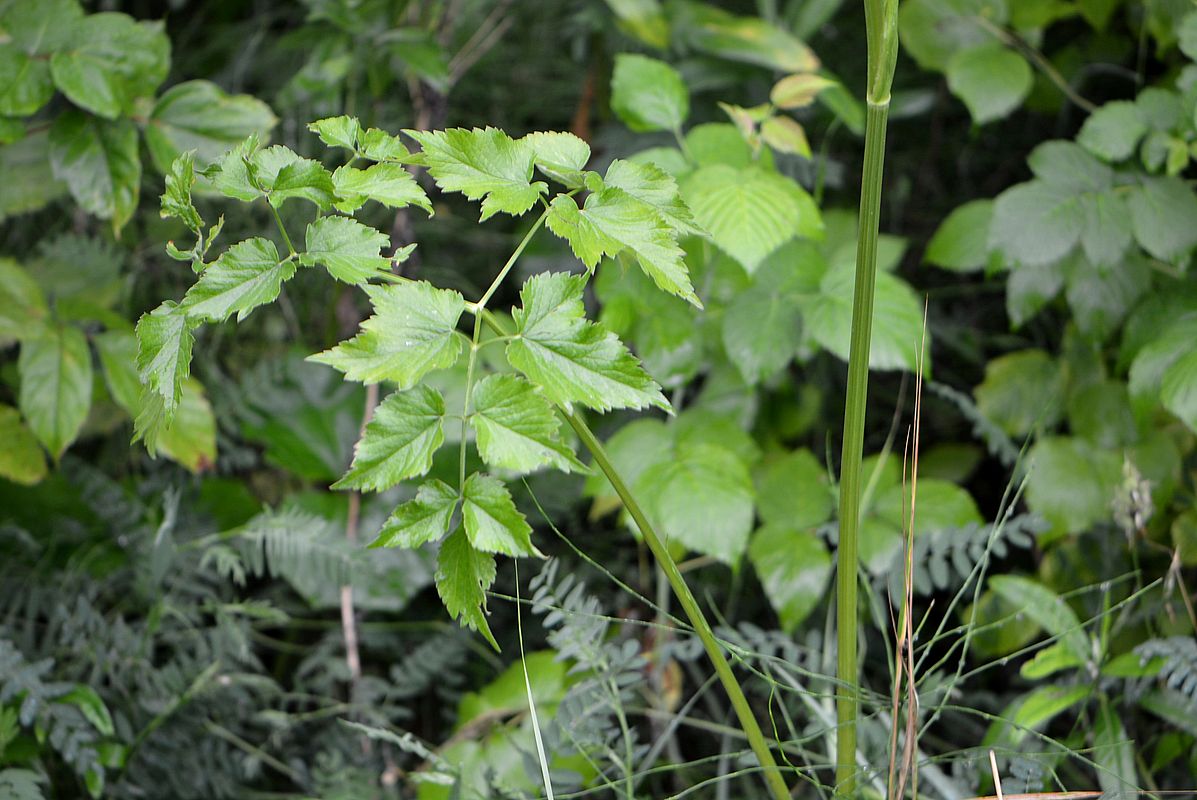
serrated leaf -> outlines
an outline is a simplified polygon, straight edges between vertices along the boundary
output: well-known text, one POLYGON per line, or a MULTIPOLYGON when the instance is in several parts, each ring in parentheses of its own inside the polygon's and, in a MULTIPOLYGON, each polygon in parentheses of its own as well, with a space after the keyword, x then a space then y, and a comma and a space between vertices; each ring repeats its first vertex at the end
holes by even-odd
POLYGON ((344 115, 326 118, 308 124, 308 129, 316 133, 323 143, 331 147, 341 147, 353 151, 357 150, 359 137, 362 132, 360 124, 356 118, 344 115))
POLYGON ((523 515, 517 510, 509 493, 502 481, 489 475, 475 473, 466 480, 463 495, 463 526, 470 544, 476 549, 488 553, 499 553, 511 556, 543 556, 531 543, 531 529, 523 515))
POLYGON ((726 307, 722 322, 722 341, 729 358, 748 384, 754 384, 772 375, 789 363, 797 353, 801 342, 802 320, 799 308, 794 298, 765 287, 753 287, 736 295, 726 307))
POLYGON ((953 210, 939 227, 928 244, 924 258, 930 264, 955 271, 969 271, 980 270, 987 264, 989 256, 988 233, 993 213, 993 200, 983 199, 969 202, 953 210))
POLYGON ((714 165, 696 171, 683 183, 683 197, 702 228, 708 231, 717 246, 735 259, 751 274, 768 255, 795 236, 817 239, 822 237, 822 220, 813 199, 793 181, 755 166, 739 169, 724 165, 714 165))
POLYGON ((517 335, 508 343, 507 354, 510 363, 543 389, 548 399, 567 407, 576 402, 600 411, 616 408, 642 408, 653 404, 668 411, 669 405, 656 385, 618 339, 599 325, 586 320, 581 296, 585 285, 584 277, 560 273, 541 273, 530 278, 521 290, 522 307, 513 311, 517 335))
POLYGON ((0 258, 0 348, 9 343, 38 335, 48 310, 42 290, 34 279, 16 262, 6 258, 0 258))
POLYGON ((1085 213, 1078 196, 1071 188, 1054 186, 1041 181, 1032 181, 1009 188, 995 199, 989 240, 990 246, 1001 250, 1010 258, 1024 265, 1041 265, 1060 260, 1079 242, 1085 223, 1085 213))
POLYGON ((86 339, 82 332, 72 327, 48 327, 40 337, 23 342, 18 361, 20 381, 18 405, 32 432, 57 461, 76 438, 86 419, 91 403, 93 376, 91 356, 86 339))
POLYGON ((293 259, 280 259, 274 243, 260 236, 234 244, 203 270, 198 281, 187 293, 180 307, 188 318, 221 323, 235 313, 239 322, 245 319, 254 308, 274 301, 280 293, 282 283, 295 275, 296 267, 293 259))
POLYGON ((134 441, 143 441, 151 456, 164 455, 196 474, 209 469, 216 459, 216 428, 215 417, 201 384, 194 377, 187 377, 180 383, 180 398, 176 409, 168 416, 165 411, 162 396, 149 392, 143 393, 140 411, 134 421, 134 441))
POLYGON ((835 498, 829 485, 827 471, 809 450, 800 449, 767 463, 757 472, 755 482, 758 514, 766 524, 799 529, 812 529, 830 520, 835 506, 835 498))
POLYGON ((404 162, 409 160, 410 153, 399 137, 375 128, 371 128, 359 135, 359 151, 362 157, 378 162, 404 162))
POLYGON ((331 488, 383 491, 406 479, 425 474, 431 466, 433 456, 444 440, 443 423, 445 412, 444 397, 436 390, 422 384, 409 390, 393 392, 377 408, 361 439, 356 445, 354 458, 350 470, 331 488))
POLYGON ((435 132, 415 131, 406 132, 423 147, 419 158, 442 190, 461 193, 471 200, 482 199, 481 221, 501 212, 518 216, 530 209, 547 190, 547 185, 540 181, 532 182, 535 157, 532 147, 525 142, 512 140, 504 131, 492 128, 467 130, 458 128, 435 132))
POLYGON ((949 89, 967 105, 974 122, 983 124, 1006 117, 1017 108, 1030 92, 1033 82, 1033 74, 1029 65, 1023 57, 1001 45, 995 43, 958 51, 948 60, 946 72, 949 89))
POLYGON ((193 204, 192 197, 192 188, 195 182, 194 163, 194 152, 188 151, 179 155, 171 164, 165 175, 165 191, 161 198, 161 210, 160 214, 162 218, 176 218, 183 222, 193 233, 199 234, 203 221, 193 204))
POLYGON ((110 219, 118 232, 130 218, 136 208, 139 195, 141 172, 136 127, 126 118, 111 123, 74 110, 59 115, 50 131, 50 159, 55 177, 67 184, 76 201, 88 212, 104 219, 110 219))
POLYGON ((1050 430, 1060 419, 1063 409, 1067 377, 1060 364, 1044 351, 1035 348, 1002 355, 986 363, 984 380, 974 391, 978 410, 989 420, 995 423, 1011 436, 1022 437, 1037 429, 1050 430))
POLYGON ((189 374, 194 340, 185 313, 174 302, 166 301, 149 313, 143 314, 136 326, 138 345, 137 365, 139 377, 148 390, 162 399, 164 411, 168 419, 179 403, 182 382, 189 374))
POLYGON ((139 22, 122 13, 104 12, 84 16, 69 22, 68 42, 50 58, 50 65, 55 84, 76 105, 102 117, 111 119, 133 112, 134 99, 151 95, 166 77, 170 62, 170 44, 161 22, 139 22))
MULTIPOLYGON (((317 162, 297 157, 282 165, 272 177, 269 170, 262 170, 259 174, 264 178, 268 191, 268 198, 272 205, 279 207, 289 199, 296 198, 307 200, 315 205, 322 211, 328 210, 336 200, 336 190, 331 176, 325 168, 317 162)), ((277 149, 273 147, 257 154, 261 157, 277 149)), ((264 158, 256 158, 255 161, 271 163, 264 158)))
POLYGON ((264 194, 251 178, 250 171, 254 157, 259 150, 260 140, 258 135, 253 134, 225 153, 218 162, 203 173, 211 179, 216 190, 225 196, 249 203, 264 194))
POLYGON ((634 54, 622 53, 617 55, 611 84, 611 108, 632 131, 643 132, 662 130, 679 132, 689 113, 689 93, 679 73, 665 62, 634 54))
POLYGON ((131 417, 135 417, 139 410, 142 387, 137 370, 137 340, 132 332, 124 330, 110 330, 94 335, 92 340, 98 354, 109 394, 115 403, 131 417))
POLYGON ((317 219, 308 225, 305 236, 306 250, 300 257, 300 262, 306 266, 323 265, 334 279, 353 285, 364 284, 379 273, 390 270, 390 260, 381 255, 381 250, 389 245, 388 235, 348 217, 326 216, 317 219))
POLYGON ((805 620, 826 594, 826 585, 831 572, 831 557, 822 541, 812 532, 781 525, 767 525, 754 533, 748 552, 766 595, 779 617, 783 628, 792 631, 805 620))
POLYGON ((159 97, 148 117, 145 128, 146 142, 156 167, 164 173, 181 153, 193 150, 201 164, 210 163, 251 134, 265 135, 278 121, 268 105, 256 98, 246 94, 230 95, 209 81, 185 81, 173 87, 159 97))
POLYGON ((729 451, 716 445, 698 444, 678 448, 674 458, 644 471, 636 486, 647 499, 649 513, 669 540, 728 564, 736 564, 747 546, 753 520, 753 488, 748 472, 742 461, 729 451))
POLYGON ((493 555, 479 551, 471 545, 464 530, 460 528, 444 541, 439 552, 435 580, 438 593, 450 616, 465 626, 482 634, 497 650, 498 646, 491 633, 486 618, 486 590, 495 582, 496 568, 493 555))
POLYGON ((54 85, 49 64, 46 60, 34 58, 11 44, 0 44, 0 115, 15 117, 31 116, 47 103, 54 94, 54 85))
POLYGON ((1057 536, 1083 532, 1096 523, 1109 519, 1114 490, 1121 476, 1121 456, 1094 448, 1084 441, 1076 438, 1055 437, 1042 439, 1035 444, 1027 458, 1032 470, 1027 490, 1027 502, 1031 510, 1043 516, 1052 526, 1050 536, 1057 536))
POLYGON ((393 381, 402 389, 413 387, 427 372, 451 366, 461 351, 461 340, 455 331, 457 322, 465 308, 464 298, 455 291, 439 289, 424 281, 382 287, 364 286, 374 308, 374 315, 362 323, 360 332, 354 337, 325 352, 312 356, 309 360, 327 364, 345 373, 348 379, 365 383, 377 383, 384 380, 393 381))
POLYGON ((559 422, 551 405, 525 380, 514 375, 496 374, 479 381, 473 392, 474 413, 470 420, 477 433, 476 443, 481 457, 491 467, 510 469, 519 472, 530 472, 547 464, 564 471, 585 470, 572 451, 560 438, 559 422))
POLYGON ((1197 196, 1181 179, 1173 177, 1145 177, 1141 185, 1130 190, 1128 202, 1135 239, 1146 251, 1157 258, 1168 261, 1178 260, 1190 252, 1197 244, 1197 196))
POLYGON ((45 477, 47 470, 45 459, 36 437, 24 423, 19 412, 10 406, 0 404, 0 477, 23 485, 34 485, 45 477))
POLYGON ((580 188, 583 184, 582 171, 590 160, 591 152, 590 146, 583 140, 571 133, 561 132, 536 132, 525 135, 521 141, 528 145, 534 153, 535 163, 542 173, 570 188, 580 188))
POLYGON ((369 547, 389 547, 416 548, 427 542, 436 541, 447 535, 459 498, 459 492, 440 480, 434 479, 426 482, 419 489, 414 499, 398 506, 388 518, 375 541, 369 547))
POLYGON ((701 232, 695 224, 694 216, 681 197, 680 188, 675 178, 653 163, 637 163, 616 158, 609 166, 603 178, 603 186, 616 188, 647 204, 657 211, 678 234, 696 234, 701 232))
POLYGON ((1105 104, 1092 113, 1086 120, 1077 136, 1076 141, 1092 153, 1107 161, 1120 161, 1130 157, 1134 152, 1139 140, 1147 133, 1147 128, 1135 103, 1130 101, 1113 101, 1105 104))
POLYGON ((337 203, 337 208, 346 212, 356 210, 368 199, 394 209, 415 205, 432 214, 433 210, 430 201, 413 176, 403 166, 393 163, 380 163, 363 170, 348 166, 339 167, 333 174, 332 178, 336 193, 342 200, 337 203))

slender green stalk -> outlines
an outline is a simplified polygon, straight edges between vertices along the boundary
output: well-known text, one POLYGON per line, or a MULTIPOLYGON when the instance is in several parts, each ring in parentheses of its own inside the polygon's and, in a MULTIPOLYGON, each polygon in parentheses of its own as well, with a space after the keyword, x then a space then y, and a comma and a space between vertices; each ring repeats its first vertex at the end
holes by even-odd
POLYGON ((876 270, 876 260, 886 135, 892 80, 897 51, 896 0, 865 0, 869 68, 864 163, 861 191, 858 241, 840 481, 840 526, 837 568, 837 714, 836 795, 850 798, 858 792, 856 778, 857 722, 859 711, 859 669, 857 655, 858 597, 858 544, 864 428, 876 270))

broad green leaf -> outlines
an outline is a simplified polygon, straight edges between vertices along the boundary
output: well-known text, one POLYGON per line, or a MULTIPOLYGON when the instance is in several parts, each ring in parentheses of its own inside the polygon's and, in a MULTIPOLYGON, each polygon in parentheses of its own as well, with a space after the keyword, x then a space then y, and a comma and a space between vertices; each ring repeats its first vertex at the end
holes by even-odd
POLYGON ((1018 328, 1040 311, 1045 305, 1059 295, 1064 286, 1067 274, 1065 261, 1057 261, 1048 264, 1038 265, 1024 265, 1014 264, 1007 285, 1006 307, 1013 326, 1018 328))
POLYGON ((10 406, 0 404, 0 478, 24 485, 34 485, 45 477, 47 470, 44 456, 37 439, 22 420, 19 412, 10 406))
POLYGON ((254 158, 259 151, 260 137, 256 134, 252 134, 222 156, 218 163, 212 165, 204 174, 211 179, 215 189, 225 196, 246 202, 250 202, 264 195, 259 183, 250 173, 254 158))
POLYGON ((1028 435, 1036 429, 1049 430, 1059 421, 1063 410, 1067 376, 1058 362, 1043 350, 1031 349, 1007 354, 990 360, 986 365, 984 381, 973 391, 978 409, 987 419, 995 423, 1011 436, 1020 437, 1028 435))
POLYGON ((1176 261, 1188 254, 1197 244, 1197 195, 1183 180, 1173 177, 1146 177, 1141 185, 1131 190, 1128 201, 1135 240, 1151 255, 1164 261, 1176 261))
POLYGON ((1047 685, 1036 688, 1019 699, 1004 711, 986 736, 985 744, 997 743, 990 736, 999 736, 1002 744, 1017 745, 1025 740, 1031 732, 1042 729, 1055 717, 1089 698, 1093 692, 1093 686, 1084 684, 1072 686, 1047 685))
POLYGON ((11 342, 38 335, 47 313, 47 305, 41 289, 33 278, 16 262, 6 258, 0 258, 0 348, 11 342))
POLYGON ((358 135, 359 151, 362 157, 378 162, 406 162, 410 160, 410 153, 399 137, 378 129, 371 128, 358 135))
POLYGON ((0 219, 36 210, 67 193, 69 187, 57 178, 51 164, 49 136, 44 132, 30 132, 17 142, 0 147, 0 173, 6 177, 0 183, 0 219))
POLYGON ((1140 438, 1125 382, 1120 381, 1104 380, 1071 392, 1068 404, 1068 425, 1072 434, 1080 437, 1101 448, 1114 449, 1132 445, 1140 438))
POLYGON ((755 482, 758 512, 761 518, 767 525, 793 529, 811 529, 829 520, 833 514, 835 498, 828 484, 828 473, 809 450, 800 449, 765 464, 757 473, 755 482))
POLYGON ((1079 330, 1084 334, 1102 342, 1112 334, 1141 296, 1150 290, 1152 279, 1151 268, 1139 254, 1108 265, 1092 265, 1079 251, 1075 256, 1066 261, 1065 268, 1068 272, 1066 296, 1079 330))
POLYGON ((786 73, 813 72, 819 67, 819 61, 808 47, 788 31, 764 19, 754 16, 736 16, 709 3, 686 0, 674 0, 670 7, 675 39, 693 48, 723 59, 751 64, 786 73))
POLYGON ((1085 213, 1079 198, 1071 188, 1051 185, 1041 181, 1032 181, 1009 188, 997 197, 994 203, 992 223, 989 240, 990 247, 1002 250, 1009 258, 1023 265, 1044 265, 1061 259, 1078 243, 1085 225, 1085 213))
POLYGON ((549 400, 567 406, 577 402, 601 412, 615 408, 642 408, 652 404, 667 410, 669 405, 657 386, 619 340, 601 326, 586 319, 582 300, 585 278, 564 273, 541 273, 530 278, 521 290, 522 307, 513 311, 517 334, 506 347, 510 363, 543 389, 549 400))
POLYGON ((728 356, 749 384, 754 384, 771 376, 790 362, 796 356, 801 342, 802 318, 796 299, 763 286, 755 286, 736 295, 725 309, 722 324, 722 340, 728 356))
POLYGON ((692 287, 682 251, 676 240, 676 233, 665 217, 648 204, 617 188, 607 188, 588 196, 584 208, 579 209, 572 198, 561 194, 553 200, 547 222, 550 230, 568 241, 575 255, 592 270, 603 256, 611 257, 626 250, 636 257, 637 262, 660 288, 702 307, 692 287))
POLYGON ((1079 199, 1085 215, 1085 223, 1081 238, 1082 251, 1091 264, 1119 268, 1132 239, 1132 228, 1129 210, 1123 197, 1114 190, 1086 194, 1079 199))
POLYGON ((306 127, 318 135, 323 143, 331 147, 342 147, 356 152, 362 131, 359 121, 353 117, 342 115, 341 116, 326 118, 311 123, 306 127))
POLYGON ((458 128, 441 131, 407 131, 423 148, 418 158, 443 191, 461 193, 471 200, 482 200, 481 221, 501 212, 518 216, 529 210, 548 189, 543 181, 532 182, 536 151, 526 142, 513 140, 503 131, 492 128, 470 130, 458 128))
POLYGON ((1078 194, 1105 191, 1113 186, 1114 172, 1110 166, 1102 162, 1076 143, 1064 140, 1051 140, 1036 146, 1028 156, 1027 163, 1034 175, 1044 182, 1057 188, 1070 190, 1078 194))
POLYGON ((1020 676, 1032 680, 1045 678, 1064 670, 1073 670, 1084 666, 1085 661, 1072 651, 1062 642, 1058 642, 1050 646, 1039 650, 1030 661, 1024 662, 1020 670, 1020 676))
POLYGON ((361 207, 366 200, 372 200, 390 208, 397 209, 415 205, 432 214, 433 210, 429 200, 413 176, 403 166, 393 163, 378 163, 364 170, 344 165, 334 172, 332 178, 337 195, 343 199, 337 204, 337 208, 348 213, 361 207))
POLYGON ((945 269, 963 272, 980 270, 985 267, 989 259, 988 233, 993 213, 993 200, 983 199, 969 202, 953 210, 936 231, 928 244, 924 257, 926 262, 945 269))
POLYGON ((74 23, 83 17, 83 10, 77 0, 42 0, 32 3, 11 0, 0 5, 0 27, 4 30, 6 37, 27 53, 45 56, 67 45, 74 30, 74 23))
MULTIPOLYGON (((650 418, 638 418, 620 428, 604 445, 609 459, 625 483, 630 486, 635 486, 643 472, 652 466, 669 460, 673 447, 673 430, 659 420, 650 418)), ((596 502, 596 512, 603 513, 608 507, 619 508, 621 504, 605 476, 600 472, 595 472, 586 481, 585 494, 599 498, 596 502)))
POLYGON ((162 22, 139 22, 125 14, 104 12, 84 16, 69 22, 69 42, 52 55, 50 62, 54 83, 77 106, 109 119, 133 112, 134 100, 151 95, 167 76, 170 63, 170 45, 162 22))
POLYGON ((616 17, 619 28, 627 34, 656 49, 668 48, 670 32, 670 23, 659 0, 606 0, 607 5, 616 17))
POLYGON ((101 698, 93 688, 83 684, 75 684, 73 688, 65 694, 56 698, 56 702, 74 705, 81 712, 84 717, 102 736, 113 737, 115 732, 111 714, 101 698))
POLYGON ((650 206, 661 215, 670 226, 680 234, 700 233, 692 213, 681 198, 680 188, 674 177, 653 163, 637 163, 616 158, 609 166, 603 178, 603 186, 620 189, 650 206))
POLYGON ((425 474, 431 466, 433 456, 444 440, 443 422, 446 411, 444 399, 437 390, 421 385, 408 390, 393 392, 379 406, 356 446, 353 462, 349 471, 331 488, 383 491, 409 478, 425 474))
POLYGON ((643 132, 662 130, 679 132, 689 113, 689 92, 681 76, 673 67, 661 61, 636 54, 622 53, 617 55, 611 83, 611 108, 632 131, 643 132))
POLYGON ((308 225, 305 236, 306 250, 300 257, 300 262, 306 266, 323 265, 332 277, 348 284, 359 285, 390 269, 390 260, 381 255, 381 250, 389 245, 388 236, 351 218, 335 216, 319 217, 308 225))
POLYGON ((0 44, 0 115, 15 117, 31 116, 50 100, 55 92, 49 64, 45 59, 35 59, 12 44, 0 44))
POLYGON ((493 555, 478 550, 472 546, 464 530, 460 528, 444 541, 439 552, 435 580, 438 593, 450 616, 465 626, 482 634, 497 650, 498 646, 491 633, 486 618, 486 591, 494 582, 496 575, 496 567, 493 555))
POLYGON ((997 43, 958 51, 949 59, 946 71, 949 89, 967 105, 974 122, 981 124, 1004 118, 1017 108, 1030 92, 1033 81, 1032 69, 1023 57, 997 43))
POLYGON ((1190 59, 1197 61, 1197 12, 1190 11, 1182 20, 1177 35, 1179 48, 1190 59))
POLYGON ((751 434, 746 431, 742 422, 716 408, 693 405, 675 418, 671 423, 676 447, 683 448, 693 445, 709 444, 718 446, 734 454, 748 467, 754 464, 761 458, 761 450, 751 434))
POLYGON ((581 188, 584 183, 583 171, 591 156, 590 146, 583 140, 571 133, 559 132, 534 132, 525 136, 520 141, 527 144, 533 152, 537 168, 545 175, 570 188, 581 188))
POLYGON ((1147 133, 1147 128, 1135 103, 1130 101, 1114 101, 1105 104, 1092 113, 1086 120, 1077 136, 1077 142, 1095 155, 1107 161, 1120 161, 1132 156, 1140 140, 1147 133))
POLYGON ((1166 409, 1184 422, 1192 430, 1197 432, 1197 349, 1192 349, 1169 367, 1163 376, 1160 399, 1166 409))
POLYGON ((23 342, 18 362, 20 382, 18 405, 30 429, 56 461, 79 434, 91 405, 93 374, 91 356, 85 336, 77 328, 58 326, 47 328, 41 337, 23 342))
MULTIPOLYGON (((923 477, 918 481, 917 492, 914 498, 916 536, 961 529, 984 522, 975 502, 968 491, 950 482, 932 478, 923 477)), ((912 497, 912 491, 909 483, 905 486, 899 483, 878 492, 871 511, 878 519, 889 523, 900 531, 908 528, 912 497)))
POLYGON ((677 448, 674 459, 650 468, 642 474, 637 484, 640 495, 646 499, 649 515, 658 525, 662 534, 671 541, 728 564, 736 564, 746 549, 753 522, 753 488, 747 469, 735 455, 721 447, 703 444, 677 448))
POLYGON ((423 484, 418 490, 415 498, 398 506, 387 520, 377 538, 369 547, 391 547, 416 548, 427 542, 438 541, 449 532, 451 521, 459 499, 459 492, 438 479, 432 479, 423 484))
POLYGON ((812 532, 782 525, 767 525, 753 534, 748 553, 770 603, 779 616, 782 627, 789 631, 796 629, 826 595, 826 585, 831 572, 831 557, 822 541, 812 532))
POLYGON ((124 330, 109 330, 92 337, 100 361, 108 391, 114 402, 131 417, 135 417, 139 411, 142 388, 137 369, 137 339, 131 332, 124 330))
POLYGON ((519 472, 531 472, 547 464, 565 471, 585 470, 572 451, 561 439, 558 419, 550 403, 524 379, 508 374, 496 374, 479 381, 473 391, 473 414, 470 420, 477 433, 476 441, 480 456, 490 467, 510 469, 519 472))
POLYGON ((118 232, 130 218, 136 208, 140 189, 141 169, 136 130, 132 122, 122 119, 111 123, 73 110, 58 116, 50 132, 50 157, 55 177, 66 183, 75 199, 87 212, 111 221, 118 232))
POLYGON ((247 94, 229 95, 213 83, 206 81, 189 81, 174 86, 158 98, 146 122, 145 131, 146 142, 156 167, 164 173, 181 153, 192 150, 201 164, 210 163, 251 134, 265 135, 278 121, 266 103, 247 94))
POLYGON ((180 400, 181 384, 189 375, 194 339, 184 311, 173 302, 166 301, 152 311, 142 315, 137 324, 136 331, 138 342, 137 364, 139 377, 147 390, 162 399, 164 411, 167 419, 172 415, 180 400))
MULTIPOLYGON (((929 356, 930 336, 924 338, 922 305, 909 285, 889 272, 878 272, 876 280, 872 345, 870 352, 870 369, 901 369, 913 371, 917 368, 920 343, 926 341, 929 356)), ((802 301, 805 329, 818 343, 842 359, 847 360, 851 336, 851 322, 854 287, 854 269, 830 269, 821 282, 818 295, 804 297, 802 301)), ((924 360, 924 368, 929 368, 929 358, 924 360)))
POLYGON ((1176 516, 1170 528, 1171 540, 1181 564, 1187 567, 1197 565, 1197 509, 1191 508, 1176 516))
POLYGON ((233 245, 201 273, 199 280, 187 293, 180 307, 189 319, 222 322, 235 313, 239 322, 245 319, 254 308, 274 301, 280 293, 282 283, 295 275, 296 265, 293 259, 280 259, 274 243, 259 236, 233 245))
POLYGON ((517 510, 509 493, 502 481, 490 475, 475 473, 468 478, 464 486, 462 511, 464 528, 469 542, 475 549, 489 553, 499 553, 511 556, 529 556, 544 557, 531 542, 530 536, 532 531, 523 515, 517 510))
POLYGON ((456 331, 457 322, 465 307, 464 299, 456 291, 437 289, 425 281, 381 287, 364 286, 374 308, 374 315, 362 323, 360 332, 354 337, 325 352, 312 356, 310 360, 327 364, 345 373, 349 380, 366 383, 377 383, 384 380, 396 382, 401 390, 413 387, 427 372, 451 366, 461 352, 461 340, 456 331))
POLYGON ((1154 401, 1161 392, 1164 379, 1169 369, 1192 349, 1192 344, 1197 338, 1197 315, 1186 314, 1166 325, 1145 342, 1131 363, 1128 378, 1128 387, 1132 396, 1140 401, 1154 401))
POLYGON ((320 163, 299 157, 289 150, 280 146, 273 146, 256 154, 254 160, 258 168, 257 174, 266 189, 270 203, 276 207, 283 205, 288 199, 297 198, 309 201, 322 211, 328 210, 336 200, 336 190, 330 174, 320 163))
POLYGON ((701 227, 709 232, 716 245, 735 259, 751 274, 768 255, 794 236, 816 239, 822 238, 823 225, 818 209, 811 197, 794 181, 758 167, 736 169, 723 164, 703 168, 689 177, 683 184, 683 196, 701 227))
POLYGON ((947 70, 951 57, 957 52, 992 43, 994 35, 983 26, 982 19, 993 25, 1003 26, 1008 20, 1007 3, 1002 0, 907 0, 899 6, 899 32, 903 48, 923 68, 942 72, 947 70))
POLYGON ((1084 532, 1094 525, 1111 517, 1110 505, 1121 476, 1121 456, 1105 451, 1097 450, 1080 438, 1043 438, 1033 447, 1028 457, 1031 473, 1027 489, 1027 501, 1030 508, 1044 517, 1051 525, 1050 537, 1084 532))

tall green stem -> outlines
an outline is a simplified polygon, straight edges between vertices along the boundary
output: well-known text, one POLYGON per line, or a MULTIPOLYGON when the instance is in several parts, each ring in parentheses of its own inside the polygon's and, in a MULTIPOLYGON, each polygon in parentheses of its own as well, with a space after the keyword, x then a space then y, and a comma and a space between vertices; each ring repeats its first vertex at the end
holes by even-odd
POLYGON ((858 541, 865 412, 876 272, 876 258, 884 163, 886 130, 897 45, 896 14, 898 0, 865 0, 869 69, 864 163, 861 192, 855 280, 842 453, 840 489, 840 526, 837 568, 837 740, 836 795, 843 798, 856 795, 857 720, 859 712, 859 670, 857 654, 858 620, 858 541))

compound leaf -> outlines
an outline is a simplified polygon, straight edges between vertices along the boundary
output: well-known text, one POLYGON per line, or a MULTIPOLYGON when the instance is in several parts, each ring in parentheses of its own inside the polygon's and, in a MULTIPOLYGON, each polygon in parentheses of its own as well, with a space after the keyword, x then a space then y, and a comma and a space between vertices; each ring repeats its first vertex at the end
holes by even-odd
POLYGON ((461 193, 471 200, 482 199, 481 220, 485 220, 499 212, 518 216, 530 209, 547 190, 547 185, 540 181, 532 182, 536 151, 524 141, 513 140, 503 131, 492 128, 467 130, 458 128, 441 131, 406 131, 423 147, 418 161, 425 165, 441 190, 461 193))
POLYGON ((415 498, 398 506, 386 521, 377 539, 368 546, 373 547, 392 547, 415 548, 427 542, 440 540, 448 532, 459 497, 458 491, 442 481, 433 479, 423 484, 418 490, 415 498))
POLYGON ((187 293, 180 307, 189 318, 221 323, 235 313, 239 323, 255 308, 274 301, 279 295, 282 283, 295 275, 296 265, 292 259, 281 260, 273 242, 259 236, 233 245, 201 273, 199 280, 187 293))
POLYGON ((408 390, 392 393, 377 408, 373 418, 366 426, 364 434, 355 447, 355 454, 350 469, 332 488, 383 491, 408 478, 425 474, 431 466, 432 457, 443 441, 444 398, 437 390, 421 385, 408 390))
POLYGON ((438 593, 451 617, 463 625, 480 633, 498 650, 498 646, 488 626, 485 609, 486 601, 485 591, 495 582, 496 567, 493 555, 476 549, 470 542, 464 530, 460 528, 444 541, 439 552, 435 580, 438 593))
POLYGON ((551 405, 523 378, 507 374, 497 374, 486 377, 477 384, 473 391, 474 412, 471 421, 476 431, 479 454, 489 466, 522 472, 529 472, 548 464, 565 471, 585 469, 568 446, 560 439, 559 422, 551 405))
POLYGON ((465 532, 470 543, 475 549, 489 553, 499 553, 511 556, 544 556, 530 543, 531 528, 522 514, 517 510, 509 493, 502 481, 489 475, 475 473, 466 480, 463 493, 463 519, 465 532))
POLYGON ((332 277, 345 283, 357 285, 365 283, 380 272, 390 270, 390 260, 381 255, 381 249, 389 245, 388 236, 351 218, 335 216, 325 216, 314 220, 306 229, 306 252, 300 256, 300 262, 306 266, 323 265, 332 277))

